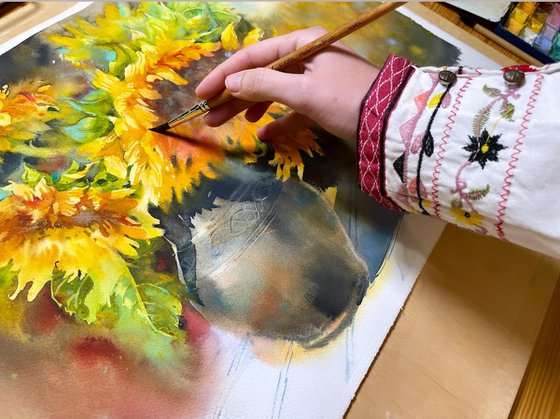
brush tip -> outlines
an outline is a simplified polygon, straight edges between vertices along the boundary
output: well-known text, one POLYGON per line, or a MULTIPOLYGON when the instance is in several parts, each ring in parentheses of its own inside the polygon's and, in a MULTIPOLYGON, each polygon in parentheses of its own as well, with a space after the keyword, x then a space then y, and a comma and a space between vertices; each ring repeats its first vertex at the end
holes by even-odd
POLYGON ((170 129, 171 128, 169 124, 170 123, 165 123, 149 129, 151 131, 158 133, 164 133, 170 129))

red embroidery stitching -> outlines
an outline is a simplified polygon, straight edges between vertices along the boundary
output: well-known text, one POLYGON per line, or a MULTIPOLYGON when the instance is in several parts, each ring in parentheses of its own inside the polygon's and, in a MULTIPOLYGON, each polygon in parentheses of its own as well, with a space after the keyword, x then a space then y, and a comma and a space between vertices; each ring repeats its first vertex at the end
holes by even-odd
POLYGON ((504 72, 510 70, 518 70, 524 72, 533 72, 537 71, 537 69, 530 65, 524 64, 520 64, 522 65, 514 65, 502 68, 503 73, 504 72))
POLYGON ((469 77, 465 83, 457 93, 455 102, 448 118, 448 121, 445 125, 442 138, 436 156, 432 178, 432 198, 434 211, 434 215, 441 219, 439 197, 439 178, 441 171, 440 169, 443 161, 443 154, 445 151, 447 143, 450 137, 451 130, 456 120, 457 113, 461 104, 465 92, 472 82, 472 77, 469 77))
MULTIPOLYGON (((402 183, 397 193, 395 198, 403 208, 412 211, 413 209, 410 202, 411 198, 414 199, 417 179, 415 177, 409 181, 408 176, 408 162, 410 154, 417 154, 421 147, 425 131, 420 132, 413 140, 413 135, 422 116, 435 89, 439 84, 438 74, 430 74, 432 81, 432 86, 427 90, 414 97, 414 103, 418 112, 402 124, 399 128, 399 132, 401 136, 401 141, 404 147, 403 157, 402 178, 402 183)), ((418 185, 423 189, 423 184, 418 185)))
POLYGON ((534 109, 536 100, 540 92, 543 77, 542 73, 538 73, 527 106, 525 113, 522 119, 521 126, 514 148, 506 174, 503 183, 501 198, 498 205, 496 228, 497 233, 500 238, 507 241, 503 227, 504 220, 507 207, 507 202, 511 191, 510 187, 512 183, 513 173, 517 166, 516 164, 519 159, 518 156, 521 152, 521 147, 526 136, 526 132, 528 128, 528 124, 532 115, 532 110, 534 109))
POLYGON ((359 132, 359 157, 360 183, 362 190, 377 199, 382 205, 395 210, 401 210, 385 193, 384 186, 380 182, 381 176, 380 172, 383 166, 381 161, 382 155, 380 140, 382 136, 383 123, 387 115, 391 102, 395 97, 411 66, 411 62, 401 57, 391 55, 383 67, 372 89, 365 100, 363 113, 361 117, 359 132))

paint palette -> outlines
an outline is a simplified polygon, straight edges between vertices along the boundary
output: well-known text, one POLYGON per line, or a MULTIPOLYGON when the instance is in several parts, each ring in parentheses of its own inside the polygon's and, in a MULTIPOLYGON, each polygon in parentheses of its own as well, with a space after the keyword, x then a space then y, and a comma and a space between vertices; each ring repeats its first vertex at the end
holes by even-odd
POLYGON ((512 4, 502 20, 502 25, 504 29, 529 45, 535 50, 551 59, 549 60, 540 60, 548 62, 560 60, 560 3, 544 2, 521 2, 512 4))

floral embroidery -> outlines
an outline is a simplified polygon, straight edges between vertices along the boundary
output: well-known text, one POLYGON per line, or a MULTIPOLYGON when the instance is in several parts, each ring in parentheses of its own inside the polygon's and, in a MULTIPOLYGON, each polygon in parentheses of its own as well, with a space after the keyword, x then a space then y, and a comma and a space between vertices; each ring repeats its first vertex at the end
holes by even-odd
POLYGON ((451 215, 455 217, 456 222, 461 225, 465 225, 477 228, 483 228, 482 224, 485 218, 476 211, 468 211, 463 208, 457 207, 458 208, 453 208, 450 212, 451 215))
POLYGON ((506 147, 499 143, 498 140, 501 136, 501 134, 491 136, 485 128, 480 136, 469 136, 471 143, 463 148, 465 150, 471 152, 468 160, 471 162, 477 161, 483 170, 487 161, 498 161, 498 152, 506 147))
POLYGON ((450 205, 451 209, 449 213, 455 220, 459 224, 484 234, 488 232, 484 225, 485 217, 477 211, 475 203, 484 199, 490 191, 490 185, 476 188, 470 187, 468 183, 463 177, 464 170, 478 162, 482 171, 488 162, 498 162, 498 153, 507 147, 497 141, 502 137, 502 134, 492 134, 501 120, 511 121, 516 108, 509 99, 516 99, 520 96, 514 89, 508 88, 503 92, 499 89, 484 85, 482 89, 484 93, 492 99, 489 103, 480 109, 475 115, 472 126, 473 134, 468 136, 470 143, 462 148, 470 154, 465 162, 459 167, 455 176, 455 187, 450 191, 453 196, 450 205), (490 129, 486 128, 491 116, 491 111, 498 104, 498 117, 493 123, 490 129))
POLYGON ((451 95, 447 90, 436 94, 434 92, 439 83, 438 74, 430 74, 432 81, 432 85, 425 91, 414 97, 414 104, 416 105, 417 113, 399 127, 400 136, 404 147, 404 151, 393 163, 393 167, 402 183, 394 198, 402 208, 412 212, 425 211, 427 199, 419 199, 417 195, 419 190, 422 197, 427 198, 427 190, 425 186, 418 176, 411 176, 408 167, 409 156, 416 155, 420 161, 425 156, 430 157, 433 153, 434 148, 433 138, 428 128, 414 134, 418 124, 427 107, 429 109, 435 108, 434 113, 440 108, 447 108, 451 102, 451 95))

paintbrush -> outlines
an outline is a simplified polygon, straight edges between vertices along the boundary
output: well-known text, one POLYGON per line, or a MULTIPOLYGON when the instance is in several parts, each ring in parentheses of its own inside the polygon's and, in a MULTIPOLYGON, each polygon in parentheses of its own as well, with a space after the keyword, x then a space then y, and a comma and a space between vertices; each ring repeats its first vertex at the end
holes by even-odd
MULTIPOLYGON (((360 15, 357 18, 335 30, 324 35, 304 46, 266 66, 268 68, 279 71, 283 71, 291 65, 301 61, 323 50, 335 42, 404 4, 404 2, 388 2, 380 5, 371 10, 360 15)), ((210 110, 235 98, 227 90, 223 90, 220 94, 210 99, 201 101, 191 108, 168 121, 151 129, 151 131, 162 133, 178 125, 186 122, 204 114, 210 110)))

